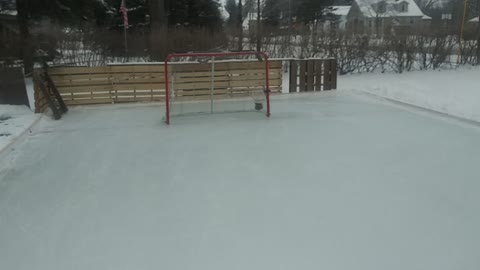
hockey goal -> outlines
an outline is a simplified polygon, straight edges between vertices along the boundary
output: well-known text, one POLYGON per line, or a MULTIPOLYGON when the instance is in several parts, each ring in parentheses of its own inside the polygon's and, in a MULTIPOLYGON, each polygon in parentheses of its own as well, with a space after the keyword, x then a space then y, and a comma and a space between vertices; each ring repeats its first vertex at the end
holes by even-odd
POLYGON ((206 53, 174 53, 167 56, 164 63, 165 73, 165 87, 166 107, 165 120, 166 124, 170 124, 172 116, 199 114, 208 114, 251 111, 252 112, 261 112, 270 117, 269 58, 264 52, 243 51, 241 52, 206 53), (174 59, 186 61, 173 62, 174 59))

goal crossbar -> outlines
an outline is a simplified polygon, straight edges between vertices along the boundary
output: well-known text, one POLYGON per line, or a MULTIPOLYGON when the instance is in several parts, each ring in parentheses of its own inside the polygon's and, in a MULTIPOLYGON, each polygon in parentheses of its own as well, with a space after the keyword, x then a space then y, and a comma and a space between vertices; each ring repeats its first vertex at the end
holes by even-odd
POLYGON ((170 100, 169 77, 169 63, 172 59, 176 58, 189 57, 214 57, 237 56, 249 56, 253 55, 265 63, 265 84, 266 110, 266 116, 270 118, 270 94, 269 71, 269 59, 267 54, 263 52, 251 51, 241 51, 237 52, 221 52, 191 53, 172 53, 168 55, 165 59, 164 63, 165 75, 165 89, 166 111, 165 119, 168 126, 170 123, 170 100))

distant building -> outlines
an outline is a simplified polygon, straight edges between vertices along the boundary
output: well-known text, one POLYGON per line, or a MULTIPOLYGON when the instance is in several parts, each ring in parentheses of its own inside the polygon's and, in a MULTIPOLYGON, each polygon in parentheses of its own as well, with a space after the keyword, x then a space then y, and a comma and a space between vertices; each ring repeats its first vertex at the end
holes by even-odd
POLYGON ((429 24, 432 19, 423 13, 414 0, 355 0, 347 16, 347 30, 348 30, 354 33, 383 35, 388 32, 395 31, 406 31, 418 28, 429 24))
POLYGON ((324 24, 324 30, 344 30, 346 29, 347 21, 347 17, 350 11, 351 7, 352 6, 332 6, 330 11, 327 17, 329 17, 328 18, 324 24))
POLYGON ((465 29, 465 33, 476 33, 477 30, 479 25, 479 17, 474 17, 476 18, 471 19, 466 22, 465 29))
POLYGON ((479 17, 476 17, 468 21, 468 23, 477 23, 478 25, 479 21, 479 17))

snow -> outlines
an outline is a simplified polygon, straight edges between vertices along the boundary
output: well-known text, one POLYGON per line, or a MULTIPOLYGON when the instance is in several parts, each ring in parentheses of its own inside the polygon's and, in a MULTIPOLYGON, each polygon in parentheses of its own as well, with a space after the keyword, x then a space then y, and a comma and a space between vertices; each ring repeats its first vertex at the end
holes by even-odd
POLYGON ((169 128, 160 121, 164 107, 156 105, 110 105, 72 108, 59 122, 44 117, 33 132, 9 154, 0 165, 0 269, 32 270, 91 269, 144 269, 199 270, 252 269, 421 270, 480 269, 480 225, 480 187, 478 165, 480 153, 480 131, 477 127, 380 100, 357 92, 344 90, 335 92, 277 96, 272 99, 273 116, 269 119, 260 114, 245 113, 173 118, 169 128))
POLYGON ((224 5, 220 5, 219 8, 222 19, 225 20, 229 19, 230 15, 227 11, 224 5))
POLYGON ((0 10, 0 15, 16 16, 17 15, 17 11, 15 10, 0 10))
POLYGON ((476 17, 468 21, 471 22, 477 22, 478 24, 479 20, 479 17, 476 17))
POLYGON ((414 0, 404 0, 400 1, 394 0, 355 0, 361 11, 365 17, 405 17, 403 16, 412 17, 422 17, 425 16, 414 0), (374 8, 374 6, 381 2, 384 2, 386 5, 386 13, 377 13, 374 8), (406 12, 398 12, 394 6, 405 2, 408 4, 408 8, 406 12))
POLYGON ((35 110, 35 106, 34 89, 34 85, 33 78, 29 77, 26 77, 24 78, 27 95, 28 97, 30 110, 34 112, 35 110))
POLYGON ((332 6, 332 9, 330 13, 331 13, 338 16, 347 16, 351 8, 351 6, 332 6))
POLYGON ((0 105, 0 153, 6 146, 12 142, 34 123, 34 121, 40 116, 34 114, 27 106, 7 105, 0 105))
POLYGON ((480 122, 480 108, 479 103, 480 97, 478 77, 480 73, 480 68, 473 68, 469 69, 428 71, 419 71, 400 74, 362 74, 345 76, 341 76, 339 80, 340 89, 352 89, 359 90, 386 98, 413 105, 473 121, 480 122))

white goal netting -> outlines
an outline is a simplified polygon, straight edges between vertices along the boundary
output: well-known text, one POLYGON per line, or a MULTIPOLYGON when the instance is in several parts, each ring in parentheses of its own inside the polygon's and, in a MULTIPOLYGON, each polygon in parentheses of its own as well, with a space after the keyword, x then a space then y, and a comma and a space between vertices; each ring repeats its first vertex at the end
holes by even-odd
POLYGON ((165 115, 169 124, 169 117, 181 116, 197 114, 208 114, 242 112, 256 112, 269 115, 267 110, 269 107, 269 99, 267 91, 266 68, 265 63, 257 60, 225 60, 215 56, 209 57, 198 57, 198 62, 177 62, 168 64, 168 105, 169 115, 165 115))

